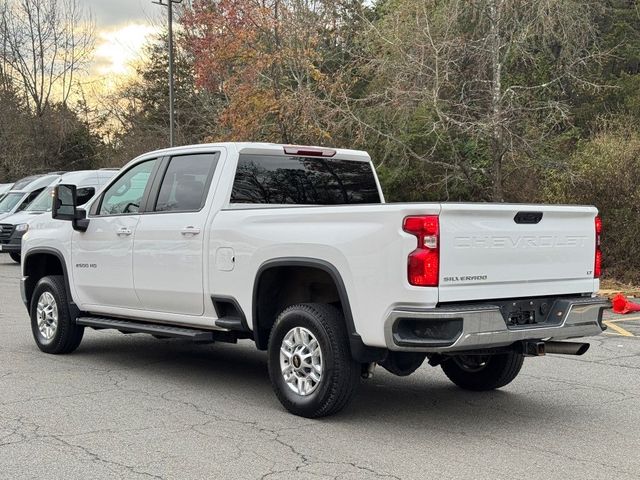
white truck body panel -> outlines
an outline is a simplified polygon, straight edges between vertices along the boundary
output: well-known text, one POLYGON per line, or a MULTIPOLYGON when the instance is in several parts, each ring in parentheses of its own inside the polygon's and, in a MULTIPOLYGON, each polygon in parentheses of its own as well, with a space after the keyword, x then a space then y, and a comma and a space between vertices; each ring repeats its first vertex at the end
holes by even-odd
MULTIPOLYGON (((139 215, 122 215, 120 216, 94 218, 84 235, 72 230, 70 245, 71 249, 65 254, 65 259, 70 259, 66 270, 71 273, 73 290, 78 303, 88 310, 92 310, 94 306, 141 309, 141 303, 135 291, 132 274, 134 233, 140 220, 139 215), (123 231, 129 231, 130 235, 118 234, 123 231)), ((65 248, 69 250, 69 245, 65 248)))
POLYGON ((213 225, 210 242, 210 255, 215 256, 218 249, 231 248, 236 258, 234 270, 209 269, 211 290, 222 294, 236 296, 248 316, 250 326, 253 289, 247 281, 255 277, 262 264, 273 259, 304 258, 324 261, 339 271, 349 297, 356 329, 367 345, 384 346, 384 336, 381 326, 385 317, 396 302, 430 308, 436 307, 439 289, 410 286, 407 281, 406 258, 415 247, 415 238, 402 231, 402 219, 407 215, 437 213, 440 207, 436 204, 387 204, 360 206, 356 209, 341 206, 333 207, 322 207, 225 210, 219 213, 213 225))
POLYGON ((597 291, 599 286, 593 275, 595 244, 595 233, 594 220, 598 210, 593 207, 503 204, 445 204, 441 208, 440 219, 441 266, 440 273, 439 302, 449 302, 501 298, 511 298, 597 291), (516 224, 513 217, 521 211, 542 213, 542 219, 537 224, 516 224))

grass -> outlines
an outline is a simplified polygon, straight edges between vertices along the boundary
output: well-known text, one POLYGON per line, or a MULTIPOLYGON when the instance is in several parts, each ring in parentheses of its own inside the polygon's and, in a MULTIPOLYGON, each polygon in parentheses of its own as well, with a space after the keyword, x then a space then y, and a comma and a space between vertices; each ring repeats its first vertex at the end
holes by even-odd
POLYGON ((602 278, 600 284, 600 294, 610 297, 617 293, 622 293, 630 297, 640 297, 640 286, 629 284, 623 283, 613 279, 606 278, 602 278))

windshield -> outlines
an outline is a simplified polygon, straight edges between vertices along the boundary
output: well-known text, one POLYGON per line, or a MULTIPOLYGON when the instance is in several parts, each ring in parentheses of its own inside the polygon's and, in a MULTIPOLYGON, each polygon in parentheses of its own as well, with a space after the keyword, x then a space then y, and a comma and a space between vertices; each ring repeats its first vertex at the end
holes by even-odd
POLYGON ((8 193, 5 197, 0 200, 0 213, 6 213, 11 211, 20 201, 23 197, 25 193, 8 193))
MULTIPOLYGON (((50 212, 52 209, 52 199, 55 186, 42 191, 24 211, 37 212, 50 212)), ((77 188, 76 195, 76 201, 78 206, 81 206, 91 199, 95 193, 95 187, 84 187, 82 188, 77 188)))
POLYGON ((35 180, 41 176, 39 175, 34 175, 32 176, 26 177, 22 179, 17 181, 13 186, 12 188, 15 190, 22 190, 26 189, 27 186, 35 180))
POLYGON ((51 211, 52 207, 52 198, 53 188, 49 188, 42 191, 24 211, 44 212, 51 211))

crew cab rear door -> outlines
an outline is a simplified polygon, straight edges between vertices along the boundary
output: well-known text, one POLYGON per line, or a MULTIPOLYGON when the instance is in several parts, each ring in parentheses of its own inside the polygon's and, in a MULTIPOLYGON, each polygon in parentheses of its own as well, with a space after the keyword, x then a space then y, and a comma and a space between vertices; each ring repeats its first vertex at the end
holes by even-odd
POLYGON ((449 302, 504 298, 512 298, 592 292, 594 287, 595 227, 596 208, 586 206, 566 206, 502 204, 467 204, 443 203, 440 215, 440 277, 439 302, 449 302))
POLYGON ((197 316, 204 314, 204 249, 207 220, 211 206, 212 186, 221 151, 210 151, 205 153, 194 153, 178 155, 165 159, 157 177, 143 215, 137 229, 134 242, 133 273, 135 290, 144 310, 197 316))

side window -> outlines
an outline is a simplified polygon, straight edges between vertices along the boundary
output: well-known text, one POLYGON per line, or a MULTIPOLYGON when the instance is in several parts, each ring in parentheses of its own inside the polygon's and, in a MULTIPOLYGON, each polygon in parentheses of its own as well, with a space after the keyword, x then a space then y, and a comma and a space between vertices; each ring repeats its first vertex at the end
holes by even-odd
POLYGON ((157 160, 155 159, 140 163, 128 170, 111 185, 103 194, 98 215, 116 215, 138 213, 141 202, 152 172, 157 160))
POLYGON ((187 212, 200 210, 204 205, 219 156, 218 152, 206 154, 187 155, 172 157, 162 181, 154 211, 159 212, 187 212))
POLYGON ((95 192, 95 188, 91 187, 85 187, 83 188, 78 188, 76 192, 77 205, 79 206, 83 205, 87 202, 94 196, 95 192))

